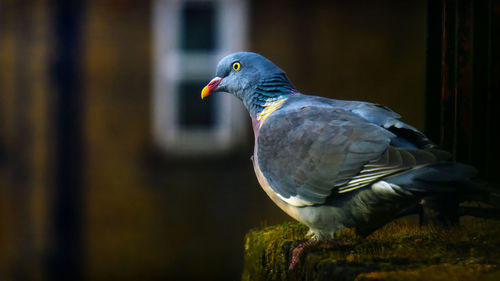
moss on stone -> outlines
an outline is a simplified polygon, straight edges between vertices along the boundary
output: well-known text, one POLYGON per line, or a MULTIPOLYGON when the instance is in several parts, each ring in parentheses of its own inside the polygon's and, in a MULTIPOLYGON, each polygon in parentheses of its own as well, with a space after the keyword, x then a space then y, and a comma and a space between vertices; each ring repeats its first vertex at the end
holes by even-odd
POLYGON ((407 219, 396 220, 364 238, 357 237, 352 229, 347 229, 338 234, 336 240, 341 243, 322 243, 306 249, 303 253, 299 265, 291 272, 287 271, 293 248, 306 240, 307 227, 298 223, 290 222, 251 231, 245 237, 245 262, 242 280, 333 280, 420 280, 494 280, 500 276, 500 222, 486 219, 464 218, 460 227, 447 227, 432 225, 419 226, 407 219))
POLYGON ((413 281, 422 280, 430 281, 449 280, 461 280, 465 281, 480 280, 499 280, 500 275, 500 271, 498 271, 496 265, 488 264, 470 264, 462 265, 441 264, 437 265, 424 266, 412 269, 375 272, 361 273, 355 279, 355 281, 371 281, 382 280, 386 281, 397 280, 413 281))

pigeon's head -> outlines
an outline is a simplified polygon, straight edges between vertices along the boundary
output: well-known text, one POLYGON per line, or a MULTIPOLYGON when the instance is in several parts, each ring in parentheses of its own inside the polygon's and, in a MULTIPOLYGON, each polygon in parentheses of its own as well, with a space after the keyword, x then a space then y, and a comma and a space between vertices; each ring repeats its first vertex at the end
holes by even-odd
POLYGON ((284 71, 278 67, 268 59, 256 53, 248 52, 237 52, 229 55, 223 58, 218 64, 216 71, 216 77, 211 80, 208 85, 203 88, 201 95, 202 99, 213 93, 223 92, 231 94, 239 98, 247 105, 252 96, 254 96, 257 88, 261 82, 274 77, 279 77, 290 85, 284 71))

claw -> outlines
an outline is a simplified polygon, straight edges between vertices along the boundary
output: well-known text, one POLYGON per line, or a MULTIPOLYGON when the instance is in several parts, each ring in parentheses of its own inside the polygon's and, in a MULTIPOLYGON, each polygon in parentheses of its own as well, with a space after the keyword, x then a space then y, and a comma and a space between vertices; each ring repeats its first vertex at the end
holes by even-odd
POLYGON ((290 271, 294 270, 295 266, 299 263, 302 252, 307 248, 316 245, 319 241, 319 239, 315 236, 312 237, 312 238, 305 242, 300 244, 292 250, 292 258, 291 262, 289 266, 289 271, 290 271))

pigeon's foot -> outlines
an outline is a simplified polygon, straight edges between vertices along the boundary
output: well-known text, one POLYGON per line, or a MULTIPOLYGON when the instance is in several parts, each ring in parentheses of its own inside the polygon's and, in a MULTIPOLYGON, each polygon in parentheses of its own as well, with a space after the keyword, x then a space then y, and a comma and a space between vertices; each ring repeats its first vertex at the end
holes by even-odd
POLYGON ((303 251, 307 248, 316 245, 319 241, 319 239, 315 236, 312 237, 312 238, 305 242, 300 244, 292 250, 292 258, 291 262, 289 266, 289 271, 292 271, 298 263, 300 261, 300 257, 303 251))
MULTIPOLYGON (((299 262, 302 254, 304 250, 308 248, 316 245, 320 243, 320 239, 315 235, 305 242, 300 244, 292 250, 292 258, 291 262, 289 266, 289 271, 292 271, 299 262)), ((358 236, 348 239, 334 239, 328 240, 323 242, 323 247, 332 249, 339 248, 350 247, 354 245, 359 242, 360 237, 356 237, 358 236)))

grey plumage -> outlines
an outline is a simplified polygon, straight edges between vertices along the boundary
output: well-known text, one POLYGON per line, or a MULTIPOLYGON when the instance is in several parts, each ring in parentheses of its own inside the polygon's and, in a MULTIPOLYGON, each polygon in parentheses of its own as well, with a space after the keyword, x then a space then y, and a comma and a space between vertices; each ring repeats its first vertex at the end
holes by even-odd
POLYGON ((450 154, 440 150, 422 133, 413 127, 400 121, 399 115, 386 107, 367 102, 336 100, 301 94, 291 84, 283 71, 265 58, 257 54, 244 52, 232 54, 222 59, 217 68, 218 86, 203 91, 214 92, 227 92, 241 99, 248 110, 252 119, 255 134, 254 169, 262 187, 274 202, 291 216, 309 226, 314 234, 321 239, 328 239, 344 227, 354 227, 361 234, 367 234, 391 220, 403 210, 415 205, 423 197, 439 193, 470 191, 477 186, 470 180, 477 172, 470 166, 450 161, 450 154), (242 65, 235 71, 234 63, 242 65))

